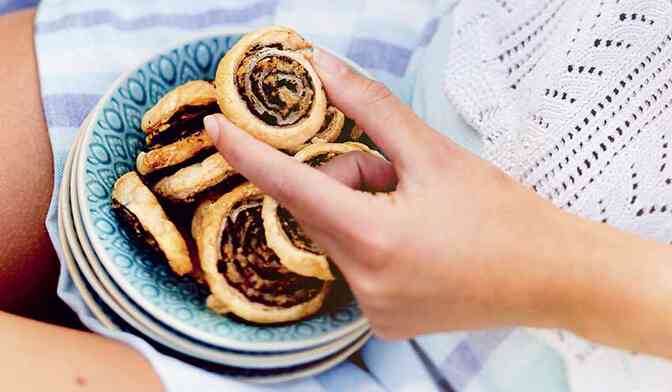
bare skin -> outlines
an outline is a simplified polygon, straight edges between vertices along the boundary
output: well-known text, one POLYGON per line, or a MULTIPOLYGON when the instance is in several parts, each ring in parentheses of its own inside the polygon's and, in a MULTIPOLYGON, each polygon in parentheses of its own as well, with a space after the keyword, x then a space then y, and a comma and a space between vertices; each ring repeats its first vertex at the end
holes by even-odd
POLYGON ((348 154, 331 160, 321 171, 302 164, 249 136, 219 114, 205 118, 206 127, 221 153, 242 174, 293 212, 308 234, 328 252, 344 274, 378 337, 400 339, 433 332, 519 325, 565 328, 596 341, 624 348, 672 357, 672 267, 672 248, 565 213, 522 186, 485 161, 464 150, 427 125, 383 85, 357 75, 337 59, 322 51, 316 51, 314 62, 331 101, 358 124, 391 159, 388 163, 365 154, 348 154), (395 190, 387 195, 373 195, 358 190, 395 190))
POLYGON ((0 312, 0 343, 4 353, 0 358, 0 378, 3 391, 45 391, 62 392, 79 390, 108 391, 161 391, 162 387, 150 364, 132 348, 94 334, 65 328, 25 319, 0 312))
POLYGON ((41 105, 35 58, 33 51, 32 23, 34 11, 27 11, 0 17, 0 49, 4 55, 0 65, 0 75, 5 75, 0 86, 0 130, 3 140, 0 144, 0 154, 2 161, 0 168, 0 213, 0 234, 3 244, 0 254, 0 309, 27 314, 36 313, 40 301, 54 296, 58 264, 44 225, 53 183, 53 167, 51 150, 41 105))
MULTIPOLYGON (((672 357, 672 274, 668 268, 671 248, 563 213, 503 175, 498 170, 460 148, 424 124, 381 85, 358 77, 327 55, 318 52, 315 60, 331 100, 365 129, 390 157, 391 163, 375 160, 365 154, 351 154, 335 159, 318 171, 300 164, 257 141, 219 117, 209 118, 208 127, 220 150, 235 167, 293 212, 309 234, 333 256, 354 290, 377 335, 395 340, 428 332, 510 325, 525 325, 567 328, 595 340, 631 349, 672 357), (372 196, 356 189, 395 191, 390 196, 372 196)), ((40 105, 31 36, 32 12, 0 17, 0 49, 4 56, 0 68, 8 76, 0 87, 0 128, 5 139, 0 148, 4 163, 0 169, 0 196, 12 202, 0 205, 1 233, 6 240, 0 260, 0 308, 7 310, 20 309, 53 291, 56 265, 43 225, 52 182, 51 154, 40 105)), ((96 390, 159 391, 162 385, 148 362, 131 348, 98 336, 32 321, 0 312, 0 343, 7 355, 0 356, 0 378, 5 389, 16 391, 48 390, 58 392, 84 387, 96 390)))
POLYGON ((162 387, 158 378, 147 361, 134 350, 126 346, 93 334, 55 326, 10 315, 6 311, 51 320, 62 316, 53 314, 64 309, 55 296, 58 262, 46 232, 44 223, 53 187, 53 166, 51 150, 41 104, 34 52, 32 31, 34 10, 0 16, 0 75, 4 75, 0 84, 0 132, 3 138, 0 144, 0 201, 0 237, 3 241, 0 256, 0 344, 4 354, 0 356, 0 377, 2 390, 21 391, 70 391, 85 388, 98 391, 160 391, 162 387))

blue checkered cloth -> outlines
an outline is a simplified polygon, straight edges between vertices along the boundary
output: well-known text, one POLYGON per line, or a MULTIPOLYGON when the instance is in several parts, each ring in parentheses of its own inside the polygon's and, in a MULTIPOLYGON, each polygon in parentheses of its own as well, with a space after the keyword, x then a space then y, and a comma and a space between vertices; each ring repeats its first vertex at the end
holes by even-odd
MULTIPOLYGON (((416 83, 430 44, 452 2, 448 0, 406 0, 402 1, 368 0, 321 1, 229 0, 203 0, 188 2, 180 0, 148 1, 126 0, 105 1, 43 0, 38 9, 35 37, 44 108, 53 150, 55 166, 55 191, 47 221, 47 226, 60 256, 61 248, 57 236, 57 197, 65 160, 79 126, 111 83, 124 71, 136 65, 138 61, 171 42, 185 41, 190 35, 233 29, 251 29, 270 24, 290 25, 316 43, 348 57, 368 70, 410 104, 418 102, 416 83)), ((487 332, 463 332, 421 337, 417 341, 440 376, 445 377, 457 391, 567 391, 567 385, 562 362, 559 356, 523 329, 487 332)), ((361 351, 367 372, 348 362, 320 376, 274 387, 281 390, 332 391, 359 390, 442 390, 408 342, 386 343, 374 339, 361 351)), ((82 301, 66 270, 62 268, 58 294, 74 309, 90 329, 135 347, 151 362, 168 390, 202 390, 257 391, 265 388, 242 384, 163 355, 140 338, 127 334, 108 331, 95 320, 82 301)), ((27 1, 0 1, 0 10, 17 9, 27 1)), ((444 98, 437 94, 425 99, 437 104, 444 98)), ((420 114, 428 108, 416 107, 420 114)))

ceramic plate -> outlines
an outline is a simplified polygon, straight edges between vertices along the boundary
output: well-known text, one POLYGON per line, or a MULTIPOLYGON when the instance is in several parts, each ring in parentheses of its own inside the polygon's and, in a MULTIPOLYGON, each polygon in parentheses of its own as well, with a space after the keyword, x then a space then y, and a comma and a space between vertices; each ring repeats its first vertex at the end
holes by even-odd
POLYGON ((75 263, 74 257, 68 244, 68 236, 73 237, 73 227, 65 228, 63 214, 70 214, 70 206, 69 199, 71 170, 76 148, 80 139, 78 136, 76 141, 68 155, 64 168, 64 172, 60 189, 59 198, 58 220, 59 236, 63 249, 64 262, 74 285, 76 286, 85 304, 97 320, 105 327, 112 330, 118 330, 119 328, 104 311, 92 294, 75 263), (70 232, 66 234, 68 228, 70 232))
MULTIPOLYGON (((114 311, 134 328, 161 344, 189 356, 217 364, 245 368, 264 369, 294 366, 318 360, 333 354, 351 344, 365 333, 368 329, 366 325, 341 338, 320 346, 297 352, 279 353, 247 353, 235 352, 207 345, 184 336, 156 321, 132 303, 110 278, 99 261, 86 235, 81 221, 75 181, 71 180, 70 199, 62 203, 71 209, 72 215, 65 218, 66 233, 71 233, 69 242, 72 249, 84 257, 75 257, 80 267, 95 290, 114 311), (74 230, 67 230, 74 225, 74 230)), ((80 153, 79 145, 72 148, 76 157, 80 153)))
MULTIPOLYGON (((243 323, 228 317, 217 316, 205 307, 206 291, 189 278, 179 278, 171 272, 165 263, 161 263, 146 251, 135 246, 119 226, 111 208, 111 191, 114 181, 122 174, 134 168, 134 158, 143 146, 143 134, 138 130, 143 113, 168 91, 178 85, 192 79, 213 79, 218 61, 240 37, 240 33, 199 38, 160 53, 116 81, 102 100, 100 109, 95 113, 95 120, 85 130, 76 178, 81 210, 86 232, 103 266, 114 282, 141 308, 165 324, 186 335, 211 345, 242 351, 274 351, 301 350, 341 338, 368 324, 348 290, 334 291, 330 297, 331 303, 317 315, 300 322, 277 326, 260 326, 243 323)), ((354 63, 354 68, 363 73, 354 63)))
MULTIPOLYGON (((352 343, 340 351, 320 360, 303 365, 284 368, 280 368, 257 370, 240 369, 231 367, 217 366, 190 361, 186 358, 185 361, 213 372, 247 382, 265 384, 287 382, 319 374, 337 365, 346 360, 363 346, 371 336, 371 332, 367 332, 352 343)), ((93 297, 95 295, 89 291, 86 285, 78 286, 83 296, 93 297)), ((77 270, 77 266, 72 259, 66 259, 71 273, 77 270)), ((64 242, 64 254, 71 254, 68 242, 64 242)), ((166 354, 171 355, 180 359, 180 353, 171 353, 169 350, 166 354)))
POLYGON ((334 367, 343 362, 353 355, 363 347, 372 336, 372 332, 368 332, 361 337, 350 346, 342 351, 332 356, 304 368, 297 368, 285 374, 279 374, 271 376, 245 379, 246 381, 265 384, 268 383, 278 383, 291 381, 316 375, 324 372, 334 367))

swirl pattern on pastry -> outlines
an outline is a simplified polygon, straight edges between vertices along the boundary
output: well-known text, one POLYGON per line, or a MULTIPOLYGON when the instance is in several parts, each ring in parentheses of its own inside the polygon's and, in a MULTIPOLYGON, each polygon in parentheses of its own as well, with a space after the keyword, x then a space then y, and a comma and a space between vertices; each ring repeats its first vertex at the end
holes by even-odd
POLYGON ((326 97, 321 82, 309 60, 311 45, 294 31, 285 27, 273 26, 247 34, 224 56, 218 67, 215 82, 219 105, 224 115, 235 124, 255 137, 277 148, 290 149, 303 144, 315 135, 323 124, 326 112, 326 97))
POLYGON ((149 189, 145 186, 136 172, 129 172, 120 177, 115 183, 112 194, 112 208, 134 237, 148 246, 166 259, 172 270, 177 274, 182 276, 193 271, 187 244, 175 225, 171 222, 156 198, 149 189))
POLYGON ((345 124, 345 115, 337 108, 335 106, 329 105, 327 109, 324 122, 320 130, 311 140, 312 143, 328 143, 335 142, 341 134, 342 131, 345 124))
MULTIPOLYGON (((329 265, 328 257, 316 244, 305 235, 296 221, 289 211, 280 206, 273 198, 266 196, 263 203, 262 215, 268 244, 276 253, 285 267, 289 270, 299 275, 318 278, 324 280, 333 280, 334 276, 329 265)), ((363 151, 382 158, 382 155, 363 144, 354 142, 328 143, 310 144, 296 154, 295 159, 315 167, 325 163, 337 155, 357 151, 363 151)))
POLYGON ((196 241, 203 271, 212 294, 207 304, 216 312, 231 312, 244 319, 258 323, 276 323, 297 320, 308 316, 318 311, 322 305, 330 283, 292 273, 280 261, 277 254, 267 245, 261 214, 263 193, 252 184, 244 184, 215 200, 203 202, 197 209, 192 222, 192 234, 196 241))
POLYGON ((146 112, 142 121, 142 128, 146 135, 147 150, 139 154, 136 160, 136 169, 143 179, 158 196, 173 203, 186 203, 194 201, 199 194, 216 186, 236 174, 224 159, 217 154, 213 142, 204 130, 203 120, 205 116, 219 112, 214 84, 207 81, 198 80, 188 82, 169 92, 158 101, 156 105, 146 112))
POLYGON ((357 141, 363 134, 362 130, 350 119, 345 116, 339 109, 332 105, 328 105, 324 122, 320 130, 309 142, 290 149, 285 149, 289 153, 294 154, 311 144, 324 143, 330 143, 352 141, 357 141))

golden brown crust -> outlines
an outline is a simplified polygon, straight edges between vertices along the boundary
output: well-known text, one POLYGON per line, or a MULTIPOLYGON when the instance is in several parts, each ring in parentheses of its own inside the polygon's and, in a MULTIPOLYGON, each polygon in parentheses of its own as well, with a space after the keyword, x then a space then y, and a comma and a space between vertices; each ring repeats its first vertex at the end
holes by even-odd
POLYGON ((120 177, 115 183, 112 194, 114 200, 133 214, 147 233, 151 234, 174 272, 181 276, 191 272, 192 266, 187 245, 184 239, 174 224, 171 222, 156 198, 149 189, 145 186, 136 172, 129 172, 120 177))
POLYGON ((289 149, 285 149, 289 153, 294 154, 311 144, 324 143, 331 143, 336 141, 342 133, 345 122, 345 116, 339 109, 332 105, 329 105, 326 113, 325 120, 320 131, 310 140, 310 143, 305 143, 289 149))
POLYGON ((231 177, 237 174, 225 159, 219 153, 215 152, 201 162, 189 166, 181 169, 175 173, 160 180, 151 188, 156 194, 165 199, 177 203, 192 202, 197 195, 231 177))
POLYGON ((207 81, 198 80, 191 81, 179 86, 162 97, 155 106, 148 110, 143 117, 141 127, 144 132, 149 134, 158 130, 163 125, 179 110, 183 107, 189 105, 204 105, 215 102, 217 98, 214 85, 207 81))
MULTIPOLYGON (((311 44, 298 35, 294 30, 285 27, 271 26, 245 35, 224 57, 218 67, 215 82, 219 105, 224 115, 232 122, 258 139, 280 149, 291 149, 306 142, 318 132, 324 120, 327 104, 321 81, 309 61, 311 44), (306 73, 312 85, 312 102, 307 115, 291 125, 272 125, 259 118, 252 112, 240 93, 236 80, 240 71, 239 68, 253 48, 265 58, 274 58, 297 63, 306 73), (283 48, 279 49, 271 46, 281 44, 283 48)), ((300 98, 294 93, 279 87, 277 99, 287 102, 300 98)), ((265 108, 271 111, 275 110, 266 104, 265 108)), ((245 75, 246 80, 250 80, 249 75, 245 75)))
POLYGON ((332 143, 312 144, 307 146, 296 154, 294 157, 301 162, 305 162, 315 157, 325 153, 333 153, 338 155, 350 152, 363 151, 371 154, 379 158, 384 159, 384 157, 378 152, 370 148, 366 145, 358 142, 346 142, 342 143, 332 143))
POLYGON ((329 284, 325 283, 323 289, 314 297, 308 301, 289 307, 271 306, 251 301, 239 291, 229 284, 224 276, 218 269, 218 263, 222 256, 221 252, 222 234, 229 214, 236 204, 247 199, 264 196, 262 192, 255 186, 249 183, 240 186, 216 200, 203 202, 197 209, 192 222, 192 235, 196 241, 202 268, 212 294, 208 299, 207 304, 214 311, 221 314, 229 311, 246 320, 258 323, 278 323, 298 320, 314 314, 321 308, 329 288, 329 284))
POLYGON ((339 109, 331 105, 327 109, 327 117, 331 119, 328 123, 324 124, 322 129, 311 140, 312 143, 331 143, 336 141, 342 132, 345 121, 345 116, 339 109))
MULTIPOLYGON (((300 275, 318 278, 324 280, 334 280, 326 255, 313 253, 296 247, 285 231, 278 213, 278 203, 269 196, 265 196, 262 210, 262 214, 267 243, 276 253, 284 266, 289 270, 300 275)), ((328 143, 310 144, 296 154, 295 159, 304 162, 326 153, 340 155, 348 152, 363 151, 382 158, 382 155, 363 144, 352 142, 344 143, 328 143)))
POLYGON ((147 152, 141 152, 136 159, 136 168, 139 173, 144 176, 157 170, 173 166, 181 163, 193 157, 203 150, 214 146, 212 141, 205 131, 199 131, 175 142, 171 144, 154 149, 147 152))

